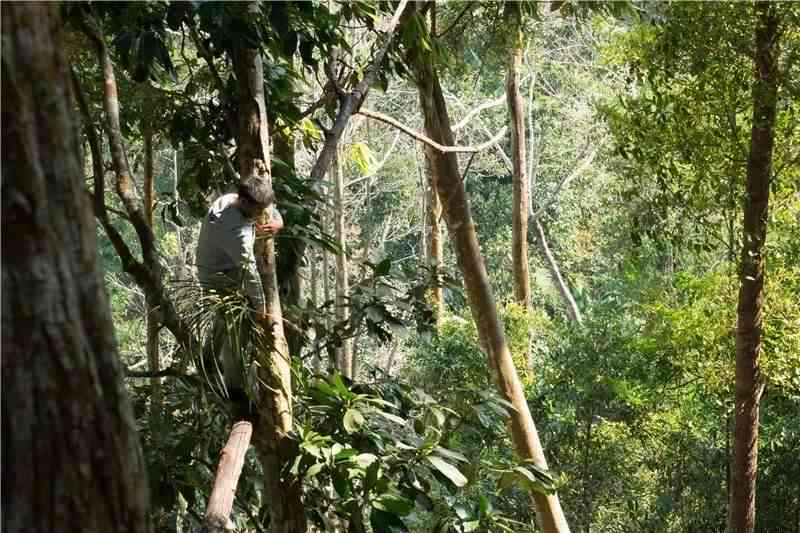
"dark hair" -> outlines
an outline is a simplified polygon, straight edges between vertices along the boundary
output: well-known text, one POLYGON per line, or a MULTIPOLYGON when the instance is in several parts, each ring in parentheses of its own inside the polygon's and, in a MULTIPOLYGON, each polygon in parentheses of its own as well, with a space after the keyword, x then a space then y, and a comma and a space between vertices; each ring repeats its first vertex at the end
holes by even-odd
POLYGON ((271 186, 265 180, 255 177, 251 177, 241 181, 238 185, 238 194, 253 203, 261 205, 265 207, 271 205, 274 201, 274 194, 271 186))

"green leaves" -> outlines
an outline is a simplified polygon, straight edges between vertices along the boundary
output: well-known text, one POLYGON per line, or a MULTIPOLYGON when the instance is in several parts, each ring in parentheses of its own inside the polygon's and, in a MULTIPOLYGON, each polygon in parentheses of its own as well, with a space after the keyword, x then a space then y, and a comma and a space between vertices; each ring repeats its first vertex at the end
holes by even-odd
POLYGON ((462 487, 466 485, 468 481, 467 479, 457 468, 440 457, 434 455, 426 456, 426 460, 437 470, 450 480, 455 485, 458 487, 462 487))
POLYGON ((408 531, 408 529, 401 519, 397 515, 378 509, 373 509, 370 516, 370 520, 374 533, 404 533, 408 531))
POLYGON ((531 464, 524 466, 516 466, 502 476, 498 482, 498 487, 502 489, 507 488, 512 485, 517 484, 528 490, 545 494, 550 494, 555 492, 555 487, 554 480, 548 472, 531 464))
POLYGON ((366 175, 369 174, 371 168, 375 167, 376 161, 372 152, 369 148, 366 143, 358 142, 352 144, 351 151, 351 156, 362 175, 366 175))

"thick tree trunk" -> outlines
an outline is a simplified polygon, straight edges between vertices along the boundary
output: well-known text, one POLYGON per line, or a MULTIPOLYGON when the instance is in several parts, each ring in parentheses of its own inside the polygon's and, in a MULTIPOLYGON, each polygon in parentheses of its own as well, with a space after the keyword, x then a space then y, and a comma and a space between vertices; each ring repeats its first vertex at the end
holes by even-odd
POLYGON ((513 179, 512 224, 512 254, 515 300, 529 311, 531 302, 527 240, 529 203, 528 179, 526 171, 526 153, 523 99, 520 88, 520 74, 523 52, 523 44, 522 33, 519 29, 519 18, 512 8, 508 14, 509 26, 516 29, 510 53, 506 84, 506 94, 508 103, 512 145, 513 179))
MULTIPOLYGON (((459 170, 457 154, 437 152, 433 160, 438 177, 437 190, 443 206, 444 215, 463 277, 471 310, 481 344, 486 351, 501 396, 512 404, 516 410, 511 415, 511 431, 518 452, 523 458, 532 459, 540 468, 547 468, 546 460, 497 312, 477 239, 465 190, 459 170)), ((417 49, 414 66, 427 135, 441 145, 452 146, 454 142, 445 102, 431 55, 417 49)), ((570 531, 556 494, 547 495, 533 492, 539 526, 546 533, 570 531)))
POLYGON ((9 533, 48 531, 147 532, 148 483, 130 404, 122 382, 122 374, 116 351, 112 321, 97 258, 95 226, 85 188, 77 126, 73 119, 70 88, 57 3, 2 3, 2 287, 2 396, 2 530, 9 533))
MULTIPOLYGON (((284 466, 294 458, 297 452, 290 435, 292 430, 292 402, 291 359, 285 339, 277 281, 274 245, 273 239, 262 240, 256 253, 265 294, 268 322, 265 326, 271 331, 273 345, 269 353, 259 355, 258 379, 263 385, 257 393, 259 422, 256 429, 254 444, 264 472, 264 487, 270 506, 270 531, 274 533, 305 533, 307 528, 299 481, 284 476, 284 466)), ((239 48, 234 51, 234 64, 239 90, 239 167, 241 178, 257 175, 271 184, 270 151, 264 87, 262 59, 257 49, 239 48)), ((256 2, 249 2, 245 8, 253 12, 258 9, 256 2)))
MULTIPOLYGON (((146 125, 143 129, 144 147, 144 196, 145 218, 150 229, 154 234, 155 208, 155 184, 153 153, 153 130, 146 125)), ((160 321, 157 302, 155 306, 148 301, 146 305, 146 320, 147 330, 146 349, 149 371, 155 373, 160 371, 159 342, 160 321)), ((162 396, 160 378, 154 376, 151 380, 151 412, 154 416, 160 412, 162 396)))
POLYGON ((234 424, 225 447, 221 452, 214 483, 205 514, 204 533, 224 533, 229 530, 226 527, 229 523, 238 481, 242 471, 247 450, 249 446, 252 434, 252 426, 250 422, 240 421, 234 424))
POLYGON ((436 156, 435 148, 425 144, 425 154, 427 181, 425 189, 426 219, 426 227, 427 231, 426 240, 426 265, 431 271, 435 277, 430 290, 430 304, 433 310, 436 329, 439 330, 442 324, 444 309, 443 282, 443 244, 441 226, 442 206, 436 189, 438 180, 436 172, 436 167, 433 162, 436 156))
MULTIPOLYGON (((344 324, 349 320, 349 281, 348 262, 346 250, 345 218, 344 214, 345 190, 341 157, 338 151, 333 163, 335 171, 334 180, 333 217, 336 241, 339 249, 336 255, 336 261, 335 314, 337 323, 344 324)), ((341 345, 337 350, 337 365, 340 372, 350 379, 354 379, 354 362, 351 339, 347 338, 341 341, 341 345)))
POLYGON ((732 533, 752 533, 755 528, 755 504, 758 442, 759 406, 763 387, 758 360, 761 349, 762 337, 764 293, 764 246, 767 229, 769 193, 773 150, 778 78, 776 73, 778 20, 774 5, 767 3, 757 3, 754 8, 756 13, 755 44, 755 79, 752 90, 753 110, 750 150, 747 169, 743 227, 743 244, 740 261, 740 284, 736 341, 735 412, 731 489, 729 497, 728 531, 732 533))

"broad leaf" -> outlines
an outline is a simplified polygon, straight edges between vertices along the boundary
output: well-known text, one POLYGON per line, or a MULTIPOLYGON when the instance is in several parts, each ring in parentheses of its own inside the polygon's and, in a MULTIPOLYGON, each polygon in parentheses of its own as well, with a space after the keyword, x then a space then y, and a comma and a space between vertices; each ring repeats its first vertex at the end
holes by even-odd
POLYGON ((440 472, 449 479, 452 483, 458 487, 462 487, 467 484, 468 480, 455 466, 447 462, 443 459, 434 455, 430 455, 425 458, 440 472))

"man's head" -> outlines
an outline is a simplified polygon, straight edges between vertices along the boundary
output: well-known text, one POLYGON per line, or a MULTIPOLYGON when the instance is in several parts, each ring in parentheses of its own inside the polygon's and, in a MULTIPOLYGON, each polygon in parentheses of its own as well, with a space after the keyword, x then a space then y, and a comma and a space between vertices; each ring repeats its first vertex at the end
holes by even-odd
POLYGON ((254 219, 258 217, 264 209, 268 208, 274 201, 274 195, 271 187, 265 180, 255 177, 250 177, 240 182, 238 186, 239 207, 246 217, 254 219))

